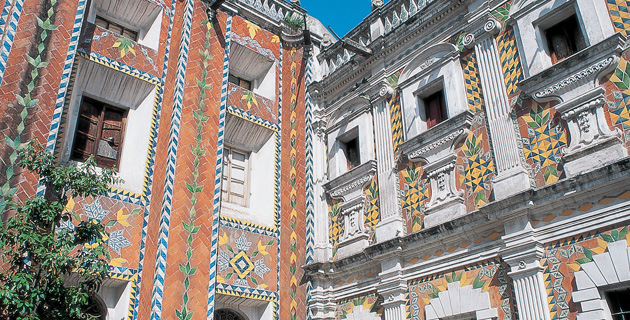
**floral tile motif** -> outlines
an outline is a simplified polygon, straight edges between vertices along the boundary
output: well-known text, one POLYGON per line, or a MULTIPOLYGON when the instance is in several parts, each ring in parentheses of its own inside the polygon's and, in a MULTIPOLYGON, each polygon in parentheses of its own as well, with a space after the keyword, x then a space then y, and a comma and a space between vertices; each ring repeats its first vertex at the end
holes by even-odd
POLYGON ((491 189, 490 182, 494 172, 494 165, 490 151, 485 151, 482 147, 483 134, 476 136, 474 132, 470 132, 462 147, 462 151, 465 156, 462 160, 464 164, 461 169, 460 178, 460 182, 467 188, 467 197, 475 196, 473 201, 475 208, 488 202, 487 194, 491 189))
POLYGON ((237 286, 276 291, 276 282, 275 273, 271 272, 273 267, 275 270, 275 258, 269 252, 276 252, 276 239, 262 235, 257 235, 240 230, 230 229, 229 233, 225 231, 219 235, 219 252, 217 262, 217 269, 218 271, 217 282, 237 286))
POLYGON ((505 263, 498 261, 489 261, 470 267, 445 273, 418 279, 409 282, 407 297, 407 319, 416 320, 423 320, 425 315, 425 307, 431 303, 431 299, 438 298, 440 292, 447 291, 447 288, 450 283, 459 283, 459 287, 471 286, 475 289, 480 289, 483 293, 487 292, 490 297, 491 306, 498 309, 499 319, 509 320, 514 319, 514 307, 510 281, 507 275, 509 268, 505 263))
POLYGON ((491 12, 492 16, 496 19, 501 22, 505 21, 510 17, 509 12, 510 11, 513 0, 509 0, 511 1, 508 1, 491 12))
POLYGON ((409 232, 414 232, 422 230, 424 213, 423 212, 425 202, 429 199, 430 195, 429 186, 424 173, 423 169, 419 164, 410 162, 407 167, 399 172, 400 178, 402 185, 401 190, 402 194, 401 203, 403 214, 406 218, 409 232))
MULTIPOLYGON (((81 204, 77 205, 74 199, 70 199, 65 208, 65 212, 71 212, 73 219, 65 222, 60 226, 64 228, 72 228, 81 223, 100 223, 104 225, 105 231, 100 240, 89 245, 97 246, 102 242, 106 242, 109 247, 112 258, 109 265, 119 267, 129 262, 123 254, 123 249, 131 246, 134 244, 129 237, 133 228, 132 224, 128 221, 132 216, 137 216, 142 210, 138 208, 131 210, 125 207, 123 207, 116 211, 115 216, 110 210, 106 210, 101 202, 102 197, 98 197, 89 204, 90 199, 81 199, 81 204)), ((108 209, 114 206, 107 205, 108 209)), ((110 198, 106 201, 112 201, 110 198)))
POLYGON ((553 183, 559 180, 560 174, 558 169, 564 147, 567 145, 567 139, 565 131, 555 110, 548 105, 542 106, 532 100, 529 113, 523 115, 519 118, 523 122, 521 126, 526 128, 526 134, 523 134, 524 157, 529 161, 533 167, 534 174, 538 175, 539 172, 543 172, 544 183, 547 184, 553 183))
POLYGON ((383 307, 381 306, 382 300, 375 292, 337 301, 337 304, 335 314, 335 319, 340 320, 349 318, 356 319, 375 319, 383 316, 383 307))

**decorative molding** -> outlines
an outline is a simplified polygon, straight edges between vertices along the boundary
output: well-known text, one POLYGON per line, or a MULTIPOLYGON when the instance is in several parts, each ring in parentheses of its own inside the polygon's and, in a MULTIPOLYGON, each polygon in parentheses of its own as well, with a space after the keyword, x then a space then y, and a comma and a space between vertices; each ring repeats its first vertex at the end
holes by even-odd
POLYGON ((417 161, 422 155, 426 154, 430 151, 437 149, 463 135, 468 131, 465 129, 460 129, 442 138, 441 139, 423 147, 409 154, 409 159, 413 161, 417 161))
POLYGON ((594 89, 599 85, 599 79, 613 71, 625 44, 625 38, 618 33, 604 40, 561 61, 538 73, 520 81, 518 85, 523 92, 540 102, 557 101, 567 101, 576 98, 584 92, 594 89))
POLYGON ((329 182, 323 185, 324 189, 332 199, 341 199, 344 201, 349 201, 362 193, 364 189, 374 177, 376 173, 376 160, 371 160, 349 171, 329 182))
POLYGON ((546 88, 542 90, 535 93, 534 96, 535 98, 542 99, 562 90, 564 88, 572 85, 578 82, 602 71, 607 67, 613 64, 618 58, 617 56, 612 56, 601 60, 590 66, 561 80, 546 88))

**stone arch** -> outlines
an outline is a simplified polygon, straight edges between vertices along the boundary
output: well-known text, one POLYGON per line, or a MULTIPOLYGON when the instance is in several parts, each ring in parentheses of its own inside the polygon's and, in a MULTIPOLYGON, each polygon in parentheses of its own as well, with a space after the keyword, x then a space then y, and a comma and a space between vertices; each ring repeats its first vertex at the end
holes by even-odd
POLYGON ((353 310, 352 312, 347 314, 346 319, 347 320, 381 320, 381 318, 378 314, 374 312, 370 312, 370 310, 368 309, 364 309, 362 305, 358 305, 360 306, 354 306, 353 310))
POLYGON ((601 296, 600 290, 606 286, 615 285, 626 283, 630 286, 630 248, 627 243, 626 239, 607 244, 608 251, 600 254, 594 255, 592 261, 587 263, 581 264, 581 270, 574 273, 577 290, 573 292, 572 297, 574 302, 581 305, 582 311, 577 315, 577 320, 608 319, 605 311, 606 305, 605 298, 601 296))
POLYGON ((475 315, 477 320, 488 319, 486 320, 498 318, 498 313, 497 308, 492 308, 490 300, 489 292, 482 292, 481 288, 474 289, 472 285, 462 286, 460 281, 448 283, 447 290, 439 293, 437 298, 433 298, 425 308, 426 320, 436 320, 459 315, 475 315))

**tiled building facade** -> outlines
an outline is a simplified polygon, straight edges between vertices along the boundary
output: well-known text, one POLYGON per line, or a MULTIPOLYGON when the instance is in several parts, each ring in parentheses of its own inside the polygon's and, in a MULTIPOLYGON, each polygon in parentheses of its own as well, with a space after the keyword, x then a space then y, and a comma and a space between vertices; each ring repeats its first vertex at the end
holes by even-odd
POLYGON ((438 1, 392 0, 388 2, 372 1, 372 13, 336 43, 324 42, 313 68, 316 76, 308 91, 313 105, 314 261, 304 266, 312 286, 310 304, 311 319, 382 319, 386 320, 475 319, 622 319, 629 316, 630 286, 629 180, 627 108, 627 52, 628 2, 612 0, 510 1, 438 1))
POLYGON ((623 319, 630 296, 630 161, 630 67, 627 46, 630 3, 620 0, 484 0, 408 0, 372 1, 372 12, 343 38, 335 41, 317 20, 306 15, 298 1, 263 0, 5 0, 0 21, 0 153, 0 207, 43 191, 36 177, 16 166, 18 145, 35 138, 64 164, 78 163, 92 153, 101 167, 117 166, 124 181, 99 198, 73 199, 67 209, 107 225, 111 277, 98 293, 104 319, 385 319, 623 319))

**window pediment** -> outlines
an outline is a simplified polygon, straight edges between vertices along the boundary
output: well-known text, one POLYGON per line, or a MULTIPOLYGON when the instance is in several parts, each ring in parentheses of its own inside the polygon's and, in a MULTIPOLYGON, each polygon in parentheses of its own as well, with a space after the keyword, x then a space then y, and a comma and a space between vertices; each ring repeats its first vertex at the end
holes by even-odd
POLYGON ((449 43, 441 43, 428 48, 422 52, 407 65, 401 74, 399 81, 400 87, 404 87, 414 82, 414 80, 425 75, 427 73, 438 68, 442 67, 450 61, 458 61, 460 52, 456 47, 449 43))

